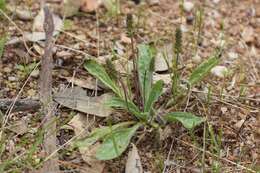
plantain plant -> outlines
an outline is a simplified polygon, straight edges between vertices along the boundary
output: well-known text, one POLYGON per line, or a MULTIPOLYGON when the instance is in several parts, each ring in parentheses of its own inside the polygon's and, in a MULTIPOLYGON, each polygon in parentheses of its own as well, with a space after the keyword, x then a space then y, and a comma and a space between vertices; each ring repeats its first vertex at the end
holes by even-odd
MULTIPOLYGON (((156 115, 158 115, 158 110, 155 109, 155 103, 161 95, 163 90, 163 81, 161 80, 153 83, 152 77, 154 70, 154 65, 155 51, 151 46, 144 44, 140 44, 138 47, 138 55, 136 61, 136 65, 138 73, 138 76, 132 76, 138 78, 138 83, 141 102, 137 101, 131 97, 132 93, 128 93, 133 86, 128 86, 130 89, 123 84, 122 78, 117 78, 117 80, 109 75, 105 68, 94 60, 87 60, 84 65, 85 69, 113 91, 115 95, 107 104, 107 106, 119 109, 123 109, 133 116, 132 121, 123 122, 95 129, 85 138, 78 141, 77 144, 78 147, 89 147, 98 142, 102 142, 96 153, 96 158, 100 160, 108 160, 113 159, 121 155, 126 149, 129 144, 131 139, 135 134, 138 129, 142 126, 144 126, 157 129, 160 125, 156 120, 156 115)), ((161 116, 165 122, 181 122, 185 128, 192 129, 204 121, 204 118, 198 117, 191 113, 183 112, 170 112, 161 116)))

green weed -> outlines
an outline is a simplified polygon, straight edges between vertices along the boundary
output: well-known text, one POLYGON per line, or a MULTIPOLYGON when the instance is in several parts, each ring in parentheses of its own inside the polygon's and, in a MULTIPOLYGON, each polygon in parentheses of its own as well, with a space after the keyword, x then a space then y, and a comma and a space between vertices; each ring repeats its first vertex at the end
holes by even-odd
MULTIPOLYGON (((102 141, 102 145, 97 149, 96 158, 100 160, 109 160, 120 156, 128 146, 132 137, 141 126, 145 126, 157 129, 160 125, 156 121, 156 116, 158 115, 158 111, 154 107, 155 103, 162 94, 163 85, 163 81, 160 80, 154 83, 152 81, 152 77, 154 70, 155 48, 145 44, 140 44, 138 47, 138 56, 136 60, 137 76, 132 76, 137 78, 139 92, 140 94, 140 102, 132 99, 125 91, 131 91, 130 89, 126 89, 122 84, 124 82, 122 78, 117 81, 108 74, 105 68, 94 60, 87 60, 84 65, 85 69, 108 87, 115 93, 115 97, 110 100, 107 104, 107 106, 119 109, 123 109, 127 111, 135 117, 133 121, 119 123, 117 124, 95 129, 88 137, 78 142, 78 147, 83 146, 85 147, 93 145, 96 141, 102 141)), ((181 122, 187 129, 191 129, 200 124, 204 119, 196 116, 191 113, 181 112, 171 112, 162 116, 166 122, 181 122)))
MULTIPOLYGON (((7 39, 6 38, 5 36, 1 38, 0 41, 0 60, 2 56, 4 51, 4 47, 7 39)), ((1 3, 0 5, 1 7, 1 3)))
POLYGON ((37 63, 35 62, 28 64, 19 64, 16 66, 19 71, 21 71, 24 76, 28 76, 37 65, 37 63))

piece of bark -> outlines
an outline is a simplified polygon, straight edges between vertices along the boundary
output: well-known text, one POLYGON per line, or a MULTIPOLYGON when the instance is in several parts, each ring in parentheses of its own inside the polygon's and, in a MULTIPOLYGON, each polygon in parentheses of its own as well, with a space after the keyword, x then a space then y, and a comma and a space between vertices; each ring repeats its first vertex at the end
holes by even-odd
MULTIPOLYGON (((18 101, 17 99, 12 110, 12 112, 27 111, 32 110, 36 110, 40 108, 41 106, 40 102, 38 101, 40 100, 26 99, 19 99, 18 101)), ((7 111, 10 106, 13 102, 13 99, 0 99, 0 110, 3 111, 7 111)))
POLYGON ((46 5, 44 8, 44 29, 46 36, 46 40, 45 45, 44 52, 41 63, 40 80, 40 100, 43 105, 43 115, 45 115, 43 122, 43 127, 45 131, 44 136, 43 144, 43 148, 45 152, 47 157, 52 154, 53 155, 50 159, 43 163, 43 166, 41 172, 44 173, 59 173, 59 168, 57 154, 53 154, 57 150, 56 141, 56 123, 54 114, 53 110, 54 105, 52 99, 52 71, 53 67, 52 50, 54 44, 52 40, 54 29, 54 25, 53 18, 52 14, 46 5))

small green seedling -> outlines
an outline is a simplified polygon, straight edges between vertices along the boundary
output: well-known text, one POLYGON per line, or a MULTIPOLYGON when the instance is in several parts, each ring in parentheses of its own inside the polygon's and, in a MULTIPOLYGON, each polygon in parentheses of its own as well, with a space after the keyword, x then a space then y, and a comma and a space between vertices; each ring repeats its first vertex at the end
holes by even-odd
POLYGON ((6 40, 6 36, 5 36, 1 38, 0 39, 0 60, 2 56, 4 51, 4 47, 7 39, 6 40))
MULTIPOLYGON (((152 77, 154 70, 155 49, 148 45, 140 44, 138 47, 138 57, 136 61, 136 65, 138 72, 138 83, 140 96, 141 100, 136 103, 134 101, 127 92, 132 90, 130 89, 126 89, 123 81, 119 82, 110 76, 102 65, 98 64, 95 60, 87 60, 84 65, 85 69, 113 91, 115 95, 107 104, 109 106, 114 108, 123 109, 127 111, 135 117, 133 121, 119 123, 117 124, 95 129, 84 139, 77 142, 78 147, 89 147, 99 141, 102 142, 96 153, 96 158, 100 160, 108 160, 113 159, 121 155, 126 149, 135 133, 141 126, 145 126, 153 128, 158 128, 159 126, 155 118, 158 113, 154 106, 155 103, 161 95, 163 90, 163 81, 160 80, 154 83, 152 81, 152 77)), ((203 122, 205 120, 190 113, 182 112, 171 112, 161 116, 167 122, 181 122, 186 129, 191 129, 203 122)))
POLYGON ((19 64, 16 66, 18 70, 22 72, 24 76, 25 75, 26 76, 30 74, 32 71, 37 65, 37 64, 38 63, 34 62, 29 64, 26 64, 22 65, 24 64, 19 64))

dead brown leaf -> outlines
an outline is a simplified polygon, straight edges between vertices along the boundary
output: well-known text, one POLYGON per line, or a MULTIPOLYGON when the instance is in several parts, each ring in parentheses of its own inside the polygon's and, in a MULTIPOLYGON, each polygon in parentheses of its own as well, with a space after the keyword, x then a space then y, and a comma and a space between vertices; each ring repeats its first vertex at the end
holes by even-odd
POLYGON ((81 88, 79 87, 75 87, 73 88, 69 88, 65 89, 61 92, 55 94, 54 96, 54 100, 58 102, 60 104, 66 107, 86 113, 94 115, 101 117, 105 117, 109 116, 112 112, 112 109, 104 105, 112 96, 111 94, 107 93, 100 96, 92 97, 87 96, 85 91, 81 88))
POLYGON ((125 173, 143 173, 143 168, 141 162, 140 156, 139 156, 137 147, 133 144, 132 145, 132 150, 129 152, 128 157, 126 164, 125 173))
POLYGON ((62 78, 67 80, 67 81, 72 83, 80 87, 92 90, 102 90, 97 86, 96 81, 94 78, 89 77, 85 79, 81 79, 73 77, 69 77, 59 76, 62 78))
POLYGON ((155 58, 155 71, 158 72, 167 71, 169 67, 170 66, 171 66, 172 59, 173 55, 172 54, 173 50, 173 46, 170 42, 169 44, 166 44, 160 47, 159 46, 158 52, 155 58))
MULTIPOLYGON (((79 147, 79 151, 82 157, 82 158, 87 164, 84 168, 84 172, 93 173, 102 173, 104 169, 105 165, 105 163, 96 159, 95 156, 95 155, 97 148, 101 145, 98 143, 95 144, 89 147, 82 147, 84 146, 79 147)), ((79 138, 84 137, 85 134, 81 132, 85 132, 87 128, 90 128, 93 122, 94 121, 89 119, 91 118, 83 114, 79 113, 78 114, 74 116, 68 124, 68 125, 72 127, 74 131, 76 136, 79 138)))
POLYGON ((19 135, 21 135, 27 132, 28 130, 28 121, 24 120, 26 119, 21 119, 16 121, 15 121, 13 125, 12 123, 12 125, 8 127, 8 129, 14 132, 19 135))

